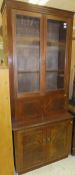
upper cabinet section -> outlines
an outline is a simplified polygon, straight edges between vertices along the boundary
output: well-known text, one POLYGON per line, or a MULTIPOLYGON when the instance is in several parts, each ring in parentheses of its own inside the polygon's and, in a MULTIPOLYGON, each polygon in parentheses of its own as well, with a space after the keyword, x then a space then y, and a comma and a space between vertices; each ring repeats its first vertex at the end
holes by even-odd
POLYGON ((16 88, 16 93, 22 95, 33 93, 40 93, 43 91, 44 94, 49 91, 59 90, 65 89, 65 84, 66 64, 65 66, 66 61, 66 57, 68 38, 68 21, 60 18, 59 19, 45 15, 43 15, 32 13, 14 11, 13 20, 13 36, 14 40, 13 45, 13 59, 15 76, 14 76, 16 88))
POLYGON ((52 8, 48 8, 40 6, 33 5, 21 2, 6 0, 2 7, 2 12, 4 15, 4 4, 6 9, 7 15, 6 13, 7 19, 7 32, 9 37, 8 38, 8 58, 10 71, 12 76, 12 81, 10 77, 10 82, 11 90, 13 85, 13 94, 15 94, 15 97, 23 97, 31 95, 32 96, 40 95, 44 95, 49 92, 56 91, 60 91, 58 92, 63 91, 64 93, 68 95, 70 64, 71 52, 72 34, 73 14, 72 12, 60 10, 52 8))

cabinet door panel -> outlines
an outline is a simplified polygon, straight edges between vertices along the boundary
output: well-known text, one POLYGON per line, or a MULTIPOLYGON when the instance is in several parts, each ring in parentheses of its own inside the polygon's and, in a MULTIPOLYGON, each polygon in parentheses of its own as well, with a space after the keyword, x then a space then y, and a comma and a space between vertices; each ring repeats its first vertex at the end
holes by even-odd
POLYGON ((71 143, 70 144, 70 140, 71 136, 69 134, 69 139, 68 136, 69 132, 73 132, 70 130, 73 129, 69 126, 71 125, 69 120, 69 122, 64 121, 66 122, 63 122, 59 123, 61 122, 51 125, 50 128, 48 126, 47 131, 47 151, 48 149, 47 155, 47 159, 52 161, 58 159, 62 158, 68 155, 69 151, 69 147, 71 143))
POLYGON ((42 129, 28 129, 28 130, 20 132, 20 131, 16 133, 15 134, 15 142, 16 142, 18 143, 14 145, 17 145, 15 153, 16 153, 17 160, 16 161, 16 169, 18 172, 23 171, 27 171, 27 170, 39 165, 43 164, 43 163, 45 159, 45 153, 46 137, 46 132, 42 129), (21 143, 20 141, 21 139, 21 143))
POLYGON ((65 122, 60 123, 55 125, 51 127, 51 146, 50 144, 51 148, 51 159, 58 159, 67 155, 68 153, 68 143, 69 145, 68 140, 68 135, 69 123, 65 121, 65 122))
POLYGON ((47 18, 47 33, 46 38, 47 38, 46 55, 46 89, 49 90, 63 89, 64 87, 64 75, 65 63, 66 47, 67 26, 67 22, 64 21, 51 19, 47 18), (52 76, 52 80, 51 82, 51 78, 52 76))
POLYGON ((18 94, 31 93, 35 92, 39 92, 41 87, 41 82, 40 84, 41 79, 40 75, 41 69, 40 70, 41 65, 42 53, 42 45, 41 41, 42 35, 42 19, 41 14, 30 13, 24 12, 25 13, 16 11, 13 19, 15 24, 13 27, 14 42, 13 46, 14 58, 14 66, 15 86, 15 90, 16 90, 18 94))

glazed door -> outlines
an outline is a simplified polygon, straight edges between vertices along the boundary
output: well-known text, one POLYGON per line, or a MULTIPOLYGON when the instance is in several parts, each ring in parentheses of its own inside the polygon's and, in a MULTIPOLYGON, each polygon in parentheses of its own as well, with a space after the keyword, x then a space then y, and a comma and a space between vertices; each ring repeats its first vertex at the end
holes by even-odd
POLYGON ((61 18, 61 19, 59 18, 47 16, 46 23, 45 22, 46 28, 46 32, 45 30, 46 36, 45 35, 46 39, 46 44, 45 42, 46 46, 45 45, 46 49, 46 54, 45 52, 46 56, 46 91, 61 90, 65 88, 65 80, 66 74, 65 76, 66 71, 65 73, 66 65, 66 59, 67 53, 66 51, 67 43, 66 41, 68 40, 67 36, 67 32, 68 24, 66 20, 61 18))
POLYGON ((13 21, 15 25, 13 25, 13 50, 14 54, 13 56, 14 62, 13 60, 14 68, 14 79, 15 91, 18 96, 26 96, 24 95, 33 93, 35 94, 40 92, 42 88, 42 82, 43 76, 41 72, 42 68, 42 56, 43 50, 42 52, 43 46, 42 38, 43 34, 42 29, 43 22, 42 17, 40 14, 32 13, 28 12, 14 11, 13 16, 14 21, 13 21))

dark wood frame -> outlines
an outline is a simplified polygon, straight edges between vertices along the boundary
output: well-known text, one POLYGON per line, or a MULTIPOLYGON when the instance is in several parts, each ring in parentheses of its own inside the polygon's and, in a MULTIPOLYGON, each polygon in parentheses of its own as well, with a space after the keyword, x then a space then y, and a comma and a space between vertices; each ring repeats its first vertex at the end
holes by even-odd
MULTIPOLYGON (((70 130, 70 135, 65 133, 66 134, 67 142, 67 148, 65 144, 65 149, 63 155, 58 155, 59 159, 55 153, 55 159, 53 160, 46 161, 38 166, 38 164, 36 167, 40 167, 41 166, 62 158, 68 156, 69 153, 71 148, 72 125, 72 119, 71 115, 67 113, 68 98, 69 92, 69 87, 70 69, 71 55, 72 37, 73 13, 68 11, 45 7, 33 5, 21 2, 6 0, 3 3, 1 10, 2 14, 2 17, 4 14, 7 21, 7 31, 8 59, 9 68, 10 90, 11 111, 12 121, 12 125, 14 141, 15 163, 18 167, 16 171, 20 173, 22 172, 26 172, 28 170, 23 167, 22 166, 20 170, 20 159, 23 163, 22 157, 23 158, 24 149, 23 136, 19 136, 19 132, 23 132, 23 130, 31 129, 38 127, 41 129, 45 126, 46 128, 48 124, 51 129, 51 125, 55 125, 55 128, 57 128, 59 122, 60 122, 62 126, 62 123, 66 124, 66 128, 68 128, 68 134, 70 130), (40 17, 41 21, 40 23, 41 25, 40 29, 41 33, 40 45, 41 49, 41 55, 42 59, 41 68, 41 78, 40 80, 41 84, 40 91, 39 93, 17 94, 16 78, 15 69, 15 37, 15 17, 16 13, 29 15, 29 13, 33 16, 37 15, 36 16, 40 17), (66 50, 65 72, 65 88, 61 90, 61 89, 53 91, 46 91, 45 82, 45 77, 46 71, 45 73, 46 66, 45 61, 46 63, 46 50, 47 40, 46 36, 47 30, 47 18, 53 19, 59 21, 66 21, 68 24, 67 36, 66 41, 67 39, 66 50), (20 155, 18 149, 19 147, 21 150, 20 155), (17 140, 17 139, 17 134, 18 132, 19 140, 17 140), (20 145, 18 144, 20 141, 20 145)), ((35 166, 31 168, 29 167, 28 171, 34 169, 35 169, 35 167, 35 166)), ((62 143, 61 140, 61 136, 60 138, 60 147, 62 143)), ((35 149, 34 145, 33 143, 33 148, 35 149)), ((32 141, 33 139, 33 134, 32 136, 32 141)))

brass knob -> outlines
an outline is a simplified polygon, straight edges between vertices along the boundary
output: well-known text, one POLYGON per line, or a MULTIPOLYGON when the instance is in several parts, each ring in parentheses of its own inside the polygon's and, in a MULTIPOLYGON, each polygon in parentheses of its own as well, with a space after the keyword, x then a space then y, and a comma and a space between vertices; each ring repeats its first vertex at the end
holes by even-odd
POLYGON ((67 94, 64 94, 64 97, 67 97, 67 94))
POLYGON ((72 124, 73 124, 73 121, 69 122, 72 124))

